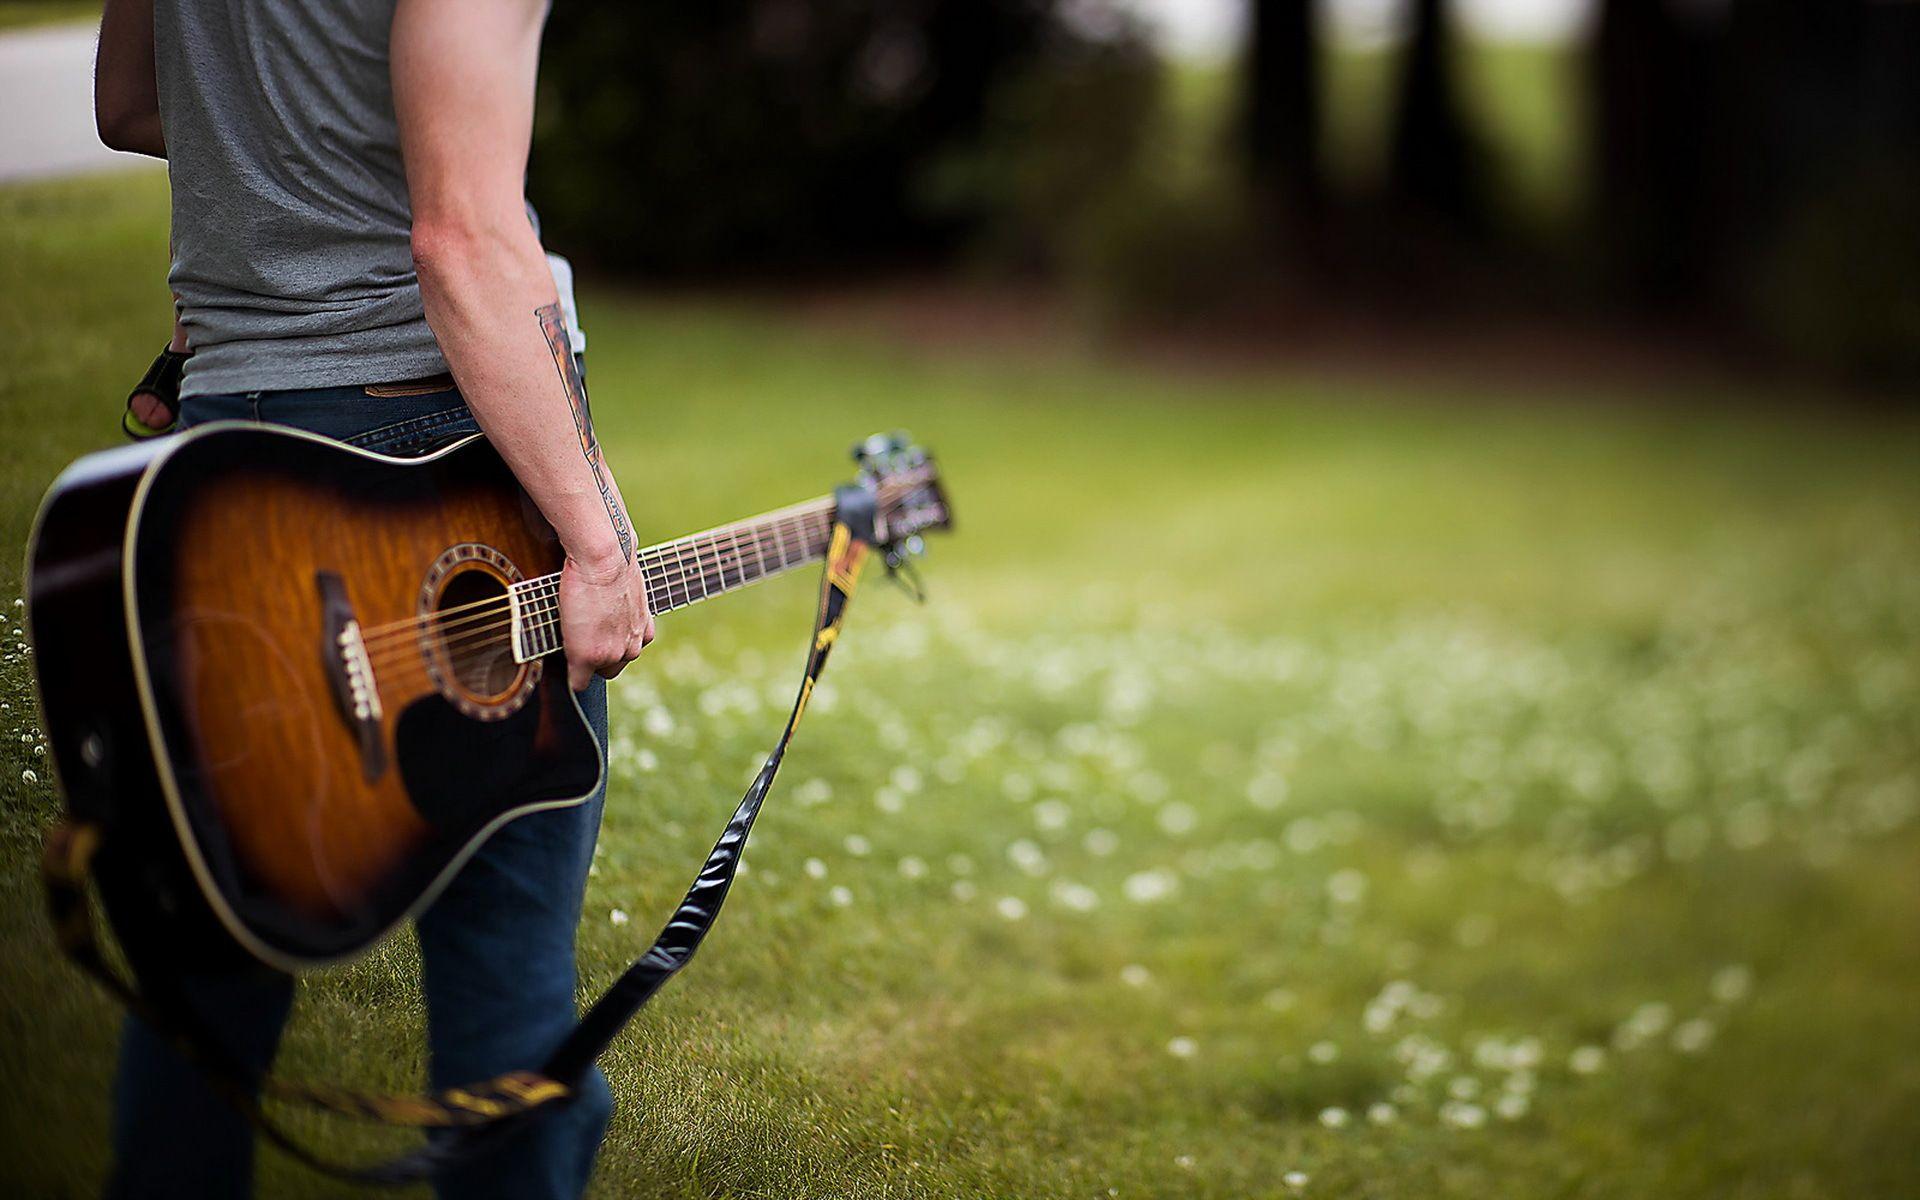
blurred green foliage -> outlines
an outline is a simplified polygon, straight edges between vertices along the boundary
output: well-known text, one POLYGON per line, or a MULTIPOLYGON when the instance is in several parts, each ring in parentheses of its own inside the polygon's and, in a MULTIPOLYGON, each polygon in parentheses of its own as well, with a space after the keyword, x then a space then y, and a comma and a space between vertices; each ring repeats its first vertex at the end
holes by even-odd
POLYGON ((91 23, 98 24, 102 6, 93 0, 0 0, 0 30, 27 28, 54 25, 91 23))
POLYGON ((1807 360, 1837 365, 1866 378, 1920 379, 1920 208, 1920 162, 1910 166, 1869 164, 1841 174, 1813 191, 1811 199, 1789 212, 1742 279, 1748 310, 1773 339, 1807 360))
MULTIPOLYGON (((850 264, 944 249, 984 222, 1017 228, 1062 182, 1038 177, 1031 153, 983 190, 951 184, 937 203, 926 203, 927 175, 976 142, 984 127, 1033 119, 1028 100, 1037 90, 1072 95, 1088 65, 1119 61, 1062 18, 1052 0, 937 0, 907 5, 881 0, 760 0, 741 5, 559 5, 548 23, 530 188, 553 243, 588 261, 650 274, 850 264), (1064 90, 1047 79, 1056 66, 1069 74, 1064 90)), ((1076 151, 1083 166, 1112 143, 1104 141, 1076 151)), ((1056 135, 1047 144, 1058 151, 1078 143, 1056 135)))
POLYGON ((1130 185, 1162 107, 1162 64, 1136 35, 1082 44, 1012 77, 990 95, 979 133, 938 160, 919 191, 929 211, 951 216, 972 230, 972 253, 1001 270, 1060 271, 1085 221, 1130 185))

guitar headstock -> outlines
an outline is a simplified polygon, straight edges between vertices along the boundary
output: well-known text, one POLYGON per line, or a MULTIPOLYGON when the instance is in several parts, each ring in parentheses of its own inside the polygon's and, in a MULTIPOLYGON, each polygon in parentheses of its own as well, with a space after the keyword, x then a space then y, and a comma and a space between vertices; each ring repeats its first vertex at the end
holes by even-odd
POLYGON ((951 515, 935 460, 903 432, 875 434, 855 446, 852 451, 862 483, 871 488, 876 496, 876 535, 890 566, 897 566, 908 558, 924 552, 923 532, 951 528, 951 515))

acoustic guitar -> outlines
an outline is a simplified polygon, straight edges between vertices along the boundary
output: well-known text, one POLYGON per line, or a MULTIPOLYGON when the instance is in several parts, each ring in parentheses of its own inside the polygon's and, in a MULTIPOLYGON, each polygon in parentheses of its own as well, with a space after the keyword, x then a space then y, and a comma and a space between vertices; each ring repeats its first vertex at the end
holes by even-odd
MULTIPOLYGON (((248 423, 222 423, 81 459, 59 477, 39 513, 29 550, 27 609, 46 732, 71 811, 104 829, 95 875, 109 915, 127 947, 163 947, 171 958, 220 960, 236 944, 270 966, 293 971, 352 956, 424 906, 491 833, 525 813, 581 803, 601 785, 601 751, 565 676, 557 598, 563 554, 553 531, 483 436, 470 437, 420 459, 393 459, 299 431, 248 423)), ((824 558, 836 508, 831 495, 646 548, 639 557, 651 610, 665 614, 824 558)), ((858 447, 859 483, 874 498, 875 542, 895 565, 950 518, 934 461, 901 437, 876 437, 858 447)))

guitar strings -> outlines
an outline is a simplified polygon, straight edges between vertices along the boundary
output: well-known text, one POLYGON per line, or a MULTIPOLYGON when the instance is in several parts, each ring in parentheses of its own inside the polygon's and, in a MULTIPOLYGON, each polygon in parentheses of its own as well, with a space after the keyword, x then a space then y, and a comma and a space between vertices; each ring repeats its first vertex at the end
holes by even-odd
MULTIPOLYGON (((769 534, 782 542, 788 533, 806 533, 816 518, 830 516, 833 503, 828 499, 816 499, 777 510, 743 521, 692 534, 643 550, 638 557, 643 568, 650 558, 659 566, 671 568, 681 579, 692 578, 687 568, 700 566, 703 550, 723 555, 728 549, 739 550, 744 541, 759 547, 767 542, 769 534), (692 551, 692 562, 688 562, 688 550, 692 551)), ((406 627, 429 623, 442 614, 487 603, 489 598, 430 614, 402 619, 363 629, 363 636, 380 636, 405 631, 406 627)), ((557 579, 557 573, 522 582, 522 586, 557 579)), ((882 484, 883 496, 893 488, 882 484)))
MULTIPOLYGON (((698 555, 690 562, 684 559, 656 564, 660 569, 647 571, 644 556, 641 563, 650 592, 657 589, 670 593, 677 587, 691 595, 692 582, 717 579, 723 589, 746 581, 753 568, 746 556, 747 543, 737 541, 731 546, 715 546, 711 567, 698 555), (727 582, 729 572, 739 577, 732 583, 727 582)), ((491 596, 431 613, 362 629, 362 639, 370 645, 387 639, 411 637, 421 625, 437 624, 446 629, 467 620, 512 607, 504 596, 491 596), (445 617, 490 604, 494 606, 482 613, 471 613, 451 622, 445 617)), ((537 577, 511 586, 519 590, 523 604, 549 598, 557 588, 558 574, 537 577)), ((801 539, 803 561, 811 555, 814 538, 810 520, 806 526, 777 532, 792 532, 801 539)), ((752 543, 762 576, 774 573, 765 568, 767 540, 763 534, 752 543)), ((776 547, 784 565, 773 570, 786 570, 786 551, 784 535, 776 547)))
MULTIPOLYGON (((809 560, 817 553, 818 538, 813 538, 803 551, 800 562, 789 562, 783 552, 780 566, 768 568, 764 554, 757 565, 749 562, 742 548, 736 548, 729 558, 718 559, 711 569, 698 575, 667 571, 652 573, 646 577, 649 607, 658 610, 679 607, 709 595, 777 574, 809 560), (698 580, 702 595, 694 596, 691 586, 698 580)), ((370 653, 385 651, 397 645, 406 646, 416 640, 420 625, 432 624, 443 634, 512 612, 514 602, 502 596, 489 598, 439 611, 425 618, 396 624, 416 626, 412 629, 383 627, 386 633, 361 634, 370 653), (446 613, 462 613, 454 620, 445 620, 446 613)), ((536 591, 523 590, 519 602, 523 619, 538 617, 543 611, 556 607, 557 590, 544 586, 536 591)))
MULTIPOLYGON (((511 630, 516 623, 512 616, 479 626, 473 623, 510 612, 510 606, 502 605, 482 613, 470 614, 455 624, 465 626, 452 634, 441 633, 436 647, 452 658, 471 650, 489 645, 512 645, 511 635, 499 636, 498 631, 511 630)), ((378 666, 389 666, 396 661, 414 658, 421 649, 417 640, 411 639, 398 644, 389 641, 369 649, 369 658, 378 666)), ((523 608, 520 625, 530 635, 545 633, 561 626, 557 608, 523 608)), ((710 592, 702 596, 689 595, 682 600, 649 594, 649 606, 656 612, 674 611, 718 592, 710 592)), ((769 578, 805 564, 803 560, 756 575, 755 580, 769 578)), ((731 586, 738 586, 750 581, 743 575, 731 586)), ((723 579, 720 591, 726 591, 728 586, 723 579)))
MULTIPOLYGON (((450 637, 443 636, 436 646, 456 668, 486 654, 493 647, 507 648, 512 646, 511 634, 499 635, 500 630, 511 630, 515 622, 510 618, 487 625, 468 628, 450 637)), ((417 643, 397 646, 389 645, 370 652, 370 658, 381 671, 401 662, 412 661, 421 650, 417 643)), ((522 626, 529 635, 541 634, 558 628, 561 624, 557 608, 523 617, 522 626)), ((672 611, 707 597, 689 597, 684 604, 670 601, 659 606, 656 612, 672 611)), ((756 578, 769 578, 805 564, 791 563, 756 578)))
MULTIPOLYGON (((682 569, 690 565, 686 551, 692 550, 692 566, 699 566, 703 549, 722 552, 721 535, 729 536, 737 546, 744 534, 757 534, 756 541, 764 543, 770 533, 777 540, 794 531, 796 523, 811 523, 814 518, 827 515, 832 507, 829 501, 815 500, 727 526, 689 535, 642 551, 638 557, 643 566, 650 558, 659 565, 682 569)), ((366 632, 378 633, 430 619, 431 614, 427 617, 408 618, 369 628, 366 632)), ((559 579, 556 573, 524 581, 521 586, 559 579)))

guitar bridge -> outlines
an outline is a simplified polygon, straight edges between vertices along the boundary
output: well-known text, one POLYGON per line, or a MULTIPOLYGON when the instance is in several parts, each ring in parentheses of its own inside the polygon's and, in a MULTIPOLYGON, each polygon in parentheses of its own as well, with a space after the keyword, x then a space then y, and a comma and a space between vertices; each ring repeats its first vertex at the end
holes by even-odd
POLYGON ((322 658, 338 710, 357 735, 364 780, 371 784, 383 774, 387 764, 381 731, 383 712, 377 682, 361 628, 346 595, 344 583, 336 573, 325 571, 315 573, 323 608, 322 658))

